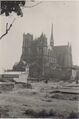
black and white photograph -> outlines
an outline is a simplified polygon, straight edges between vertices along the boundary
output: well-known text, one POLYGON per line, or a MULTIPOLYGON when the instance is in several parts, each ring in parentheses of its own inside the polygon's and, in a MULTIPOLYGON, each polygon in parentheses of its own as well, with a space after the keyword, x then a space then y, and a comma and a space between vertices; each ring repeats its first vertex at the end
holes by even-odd
POLYGON ((79 1, 77 0, 50 0, 13 0, 15 1, 9 0, 2 0, 0 3, 0 118, 38 118, 65 119, 79 119, 79 1))

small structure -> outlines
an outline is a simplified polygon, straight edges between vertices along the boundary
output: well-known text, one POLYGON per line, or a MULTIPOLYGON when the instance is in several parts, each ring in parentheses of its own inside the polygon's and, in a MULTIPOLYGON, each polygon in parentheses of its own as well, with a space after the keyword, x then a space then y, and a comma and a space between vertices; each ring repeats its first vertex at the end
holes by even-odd
POLYGON ((4 81, 9 80, 14 80, 16 82, 20 82, 27 83, 27 79, 29 74, 29 66, 26 66, 26 68, 25 72, 13 71, 4 72, 2 75, 2 79, 6 80, 4 81))
POLYGON ((72 69, 72 79, 76 81, 76 85, 77 84, 79 83, 79 66, 74 66, 72 69))

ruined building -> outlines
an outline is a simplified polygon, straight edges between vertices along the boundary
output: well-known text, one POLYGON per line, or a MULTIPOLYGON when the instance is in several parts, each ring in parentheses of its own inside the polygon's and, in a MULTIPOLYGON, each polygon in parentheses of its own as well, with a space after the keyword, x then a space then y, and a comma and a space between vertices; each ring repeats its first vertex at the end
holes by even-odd
MULTIPOLYGON (((36 39, 33 38, 33 35, 29 34, 30 33, 24 34, 23 35, 23 39, 22 54, 20 60, 20 61, 18 65, 13 67, 14 70, 18 69, 19 65, 20 64, 22 64, 24 61, 26 65, 29 64, 30 70, 30 76, 34 76, 35 78, 35 76, 48 75, 58 76, 58 72, 60 76, 60 74, 65 74, 61 72, 68 72, 68 67, 71 67, 72 65, 72 54, 71 47, 68 43, 68 45, 60 46, 54 46, 53 29, 53 24, 51 30, 50 43, 50 47, 48 48, 47 38, 46 38, 45 34, 42 33, 41 36, 36 39)), ((20 66, 22 66, 23 68, 23 65, 20 66)))

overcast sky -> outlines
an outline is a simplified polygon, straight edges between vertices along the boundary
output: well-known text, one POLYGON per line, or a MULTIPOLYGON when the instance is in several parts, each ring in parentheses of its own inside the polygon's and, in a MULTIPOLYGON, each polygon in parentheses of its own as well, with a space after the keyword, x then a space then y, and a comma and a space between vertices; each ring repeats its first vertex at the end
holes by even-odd
POLYGON ((14 14, 10 14, 12 15, 10 17, 0 16, 1 29, 0 27, 1 34, 0 35, 4 33, 5 31, 5 25, 7 21, 9 24, 14 20, 12 19, 17 18, 14 23, 11 29, 7 35, 3 38, 0 41, 0 70, 2 69, 12 68, 13 64, 19 61, 22 53, 23 34, 24 32, 27 33, 31 33, 34 35, 34 39, 35 37, 39 37, 42 32, 44 32, 46 35, 48 39, 48 43, 50 39, 51 30, 51 26, 53 23, 53 29, 54 39, 55 45, 67 45, 68 42, 70 42, 72 46, 73 63, 79 65, 79 44, 79 2, 42 2, 42 3, 35 7, 31 8, 27 9, 29 8, 22 9, 24 14, 22 18, 18 17, 14 14))

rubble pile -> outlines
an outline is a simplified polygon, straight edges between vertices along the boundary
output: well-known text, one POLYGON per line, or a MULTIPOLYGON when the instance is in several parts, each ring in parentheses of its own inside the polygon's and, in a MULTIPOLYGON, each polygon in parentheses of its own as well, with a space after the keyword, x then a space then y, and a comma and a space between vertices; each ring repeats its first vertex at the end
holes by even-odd
POLYGON ((12 91, 14 87, 14 83, 11 83, 3 82, 1 83, 0 84, 0 91, 12 91))
POLYGON ((32 89, 32 85, 30 83, 26 83, 18 82, 20 83, 15 83, 15 86, 13 87, 18 88, 27 88, 32 89))

